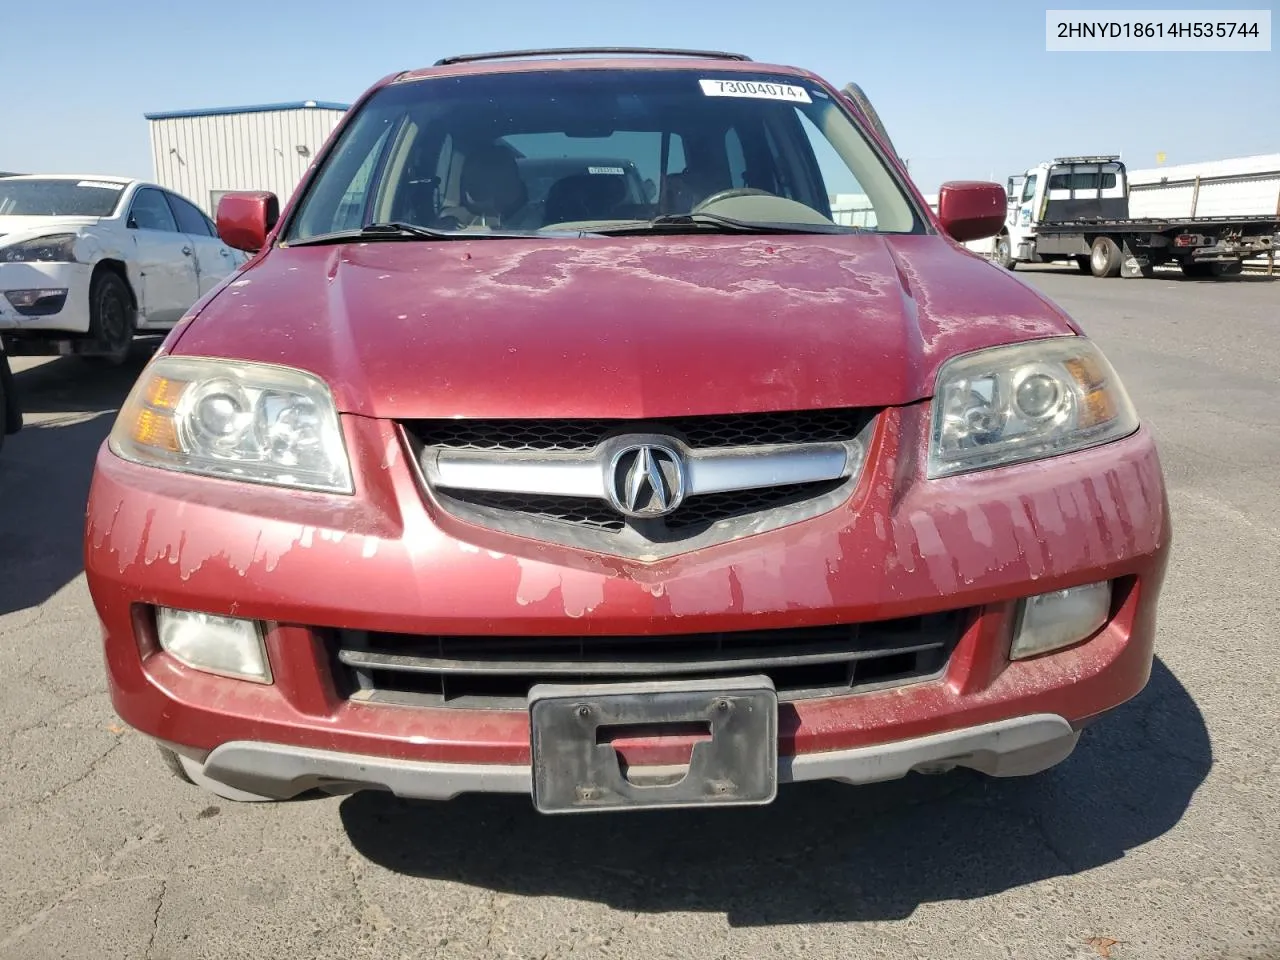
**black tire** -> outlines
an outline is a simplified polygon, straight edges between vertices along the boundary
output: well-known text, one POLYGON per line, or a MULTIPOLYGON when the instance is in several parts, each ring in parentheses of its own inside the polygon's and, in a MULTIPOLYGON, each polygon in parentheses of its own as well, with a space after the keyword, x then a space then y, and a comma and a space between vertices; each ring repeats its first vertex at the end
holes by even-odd
POLYGON ((1087 274, 1091 273, 1091 257, 1087 255, 1080 255, 1073 258, 1080 272, 1087 274))
MULTIPOLYGON (((3 450, 5 439, 8 432, 7 428, 8 422, 8 399, 6 385, 2 376, 0 376, 0 450, 3 450)), ((0 356, 0 362, 4 361, 0 356)))
POLYGON ((1122 262, 1120 247, 1108 236, 1099 236, 1094 239, 1090 256, 1090 268, 1093 276, 1101 278, 1114 278, 1120 274, 1122 262))
POLYGON ((1180 268, 1184 276, 1194 279, 1203 279, 1213 276, 1212 268, 1214 264, 1184 261, 1180 263, 1180 268))
POLYGON ((170 749, 159 744, 156 744, 166 768, 177 778, 189 784, 193 783, 183 767, 176 753, 170 749))
POLYGON ((993 254, 993 258, 995 262, 1006 269, 1013 270, 1016 268, 1016 264, 1012 257, 1010 237, 1006 234, 1001 234, 996 237, 993 254))
POLYGON ((110 366, 119 366, 128 359, 136 330, 136 312, 129 289, 119 275, 110 270, 100 270, 93 278, 90 293, 90 335, 96 341, 95 346, 106 352, 92 355, 92 359, 110 366))

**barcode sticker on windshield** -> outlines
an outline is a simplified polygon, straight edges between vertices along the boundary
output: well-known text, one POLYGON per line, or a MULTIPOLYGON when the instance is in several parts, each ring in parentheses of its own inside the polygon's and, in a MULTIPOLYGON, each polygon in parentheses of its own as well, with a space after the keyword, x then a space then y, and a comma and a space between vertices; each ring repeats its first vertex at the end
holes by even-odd
POLYGON ((739 80, 700 79, 700 84, 704 95, 711 96, 739 97, 769 99, 806 103, 812 102, 807 90, 798 86, 759 81, 739 80))
POLYGON ((623 168, 614 166, 588 166, 588 173, 592 175, 624 175, 623 168))
POLYGON ((121 184, 108 182, 88 180, 82 180, 77 183, 78 187, 106 189, 116 190, 120 189, 121 184))

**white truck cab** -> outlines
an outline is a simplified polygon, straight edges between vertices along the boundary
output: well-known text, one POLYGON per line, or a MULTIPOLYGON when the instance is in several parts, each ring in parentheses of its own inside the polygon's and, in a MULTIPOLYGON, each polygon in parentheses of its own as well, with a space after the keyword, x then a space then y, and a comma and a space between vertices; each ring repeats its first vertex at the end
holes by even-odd
POLYGON ((1008 210, 1004 232, 996 239, 995 258, 1007 268, 1016 262, 1041 262, 1046 258, 1037 256, 1036 241, 1039 228, 1046 220, 1057 222, 1081 219, 1122 220, 1128 216, 1128 185, 1124 167, 1118 156, 1060 157, 1050 162, 1043 162, 1008 180, 1008 210))

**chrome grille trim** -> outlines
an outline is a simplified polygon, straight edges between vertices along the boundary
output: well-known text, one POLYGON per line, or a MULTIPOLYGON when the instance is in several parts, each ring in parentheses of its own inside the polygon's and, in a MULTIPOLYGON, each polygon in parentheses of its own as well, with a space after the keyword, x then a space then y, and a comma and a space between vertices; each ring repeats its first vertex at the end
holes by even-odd
MULTIPOLYGON (((557 497, 584 497, 607 500, 606 471, 614 443, 603 443, 592 454, 516 454, 428 450, 421 459, 428 480, 434 488, 557 497)), ((629 435, 617 439, 629 442, 659 441, 677 447, 685 460, 687 475, 686 497, 843 479, 860 468, 863 450, 857 440, 841 444, 818 444, 783 447, 694 450, 668 437, 629 435)))
POLYGON ((458 520, 506 535, 567 546, 577 550, 650 562, 762 533, 826 514, 848 501, 860 482, 879 409, 837 409, 811 411, 677 417, 660 420, 431 420, 402 422, 400 431, 425 499, 437 510, 458 520), (681 489, 665 510, 650 516, 618 502, 617 456, 636 449, 637 441, 676 452, 681 489))

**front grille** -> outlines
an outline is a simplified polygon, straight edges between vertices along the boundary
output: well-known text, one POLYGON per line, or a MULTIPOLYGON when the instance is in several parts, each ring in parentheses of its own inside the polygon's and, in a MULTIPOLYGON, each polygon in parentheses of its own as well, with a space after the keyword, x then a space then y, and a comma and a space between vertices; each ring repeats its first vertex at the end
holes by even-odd
POLYGON ((669 531, 681 532, 701 530, 723 520, 731 519, 810 500, 839 488, 845 481, 825 481, 819 482, 704 495, 689 499, 665 523, 669 531))
MULTIPOLYGON (((808 500, 835 490, 843 481, 819 482, 704 495, 687 500, 664 524, 666 530, 677 535, 685 535, 705 530, 716 523, 808 500)), ((450 491, 445 502, 516 513, 538 520, 589 527, 596 530, 618 532, 625 528, 624 518, 605 502, 593 499, 475 491, 450 491)))
POLYGON ((677 437, 694 449, 836 442, 852 440, 867 422, 867 411, 859 409, 838 409, 668 418, 649 422, 611 419, 525 420, 518 419, 426 420, 409 422, 405 425, 424 446, 450 450, 530 452, 585 452, 595 447, 602 439, 625 432, 661 432, 677 437))
POLYGON ((490 461, 545 456, 549 459, 603 457, 600 444, 628 434, 677 440, 691 457, 708 450, 768 457, 810 446, 840 444, 860 455, 867 449, 876 411, 869 409, 826 410, 678 417, 649 421, 613 419, 461 419, 408 421, 402 424, 405 436, 420 465, 422 482, 438 507, 464 521, 515 536, 546 541, 595 552, 650 561, 778 528, 831 511, 849 498, 859 479, 857 469, 837 480, 806 480, 743 491, 690 494, 671 515, 658 519, 628 520, 601 498, 461 489, 442 485, 432 466, 441 457, 460 453, 490 461))
POLYGON ((624 527, 623 518, 604 501, 594 499, 480 491, 456 491, 449 494, 447 501, 498 511, 507 511, 531 518, 553 522, 588 526, 598 530, 619 531, 624 527))
POLYGON ((782 700, 842 695, 933 678, 942 672, 968 618, 967 610, 859 624, 720 633, 631 636, 428 636, 340 631, 333 636, 330 647, 335 679, 342 694, 358 701, 419 706, 521 709, 534 683, 614 683, 707 678, 764 674, 771 678, 782 700))

